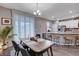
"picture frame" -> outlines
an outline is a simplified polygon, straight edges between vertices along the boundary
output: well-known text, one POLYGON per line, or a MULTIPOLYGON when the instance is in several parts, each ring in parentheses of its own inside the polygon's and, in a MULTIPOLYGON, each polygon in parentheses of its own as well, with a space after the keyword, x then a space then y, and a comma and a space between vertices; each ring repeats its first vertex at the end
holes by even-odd
POLYGON ((11 23, 12 23, 10 18, 2 17, 1 20, 1 24, 4 25, 11 25, 11 23))
POLYGON ((78 24, 78 29, 79 27, 79 22, 78 24))

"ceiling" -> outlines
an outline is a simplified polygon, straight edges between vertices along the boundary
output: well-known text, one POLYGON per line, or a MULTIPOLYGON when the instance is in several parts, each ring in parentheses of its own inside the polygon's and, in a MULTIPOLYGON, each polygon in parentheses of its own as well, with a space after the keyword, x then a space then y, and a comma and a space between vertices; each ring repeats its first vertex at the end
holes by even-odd
MULTIPOLYGON (((39 2, 38 7, 42 14, 41 13, 41 17, 51 20, 59 19, 57 20, 59 20, 72 17, 73 16, 78 16, 79 14, 79 3, 40 3, 39 2), (69 13, 69 11, 72 11, 72 13, 69 13)), ((19 10, 30 13, 31 14, 33 14, 33 11, 36 10, 36 4, 34 3, 0 3, 0 7, 1 6, 8 8, 19 10)))

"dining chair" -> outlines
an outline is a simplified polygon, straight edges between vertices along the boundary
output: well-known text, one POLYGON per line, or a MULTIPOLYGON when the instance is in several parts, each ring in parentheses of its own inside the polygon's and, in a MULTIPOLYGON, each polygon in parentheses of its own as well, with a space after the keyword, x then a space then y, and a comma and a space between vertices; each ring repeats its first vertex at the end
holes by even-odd
POLYGON ((22 45, 24 49, 28 49, 28 48, 22 40, 20 40, 20 44, 22 45))
POLYGON ((17 55, 18 57, 20 49, 19 44, 18 44, 14 41, 12 41, 13 46, 15 50, 15 55, 17 55))
POLYGON ((30 55, 27 50, 23 49, 25 48, 20 48, 20 49, 22 56, 30 56, 30 55))
MULTIPOLYGON (((28 51, 27 52, 32 56, 35 56, 35 53, 24 43, 21 39, 20 44, 21 44, 23 48, 21 50, 23 49, 28 51)), ((34 40, 34 37, 31 37, 30 40, 34 40)), ((22 50, 21 52, 23 52, 22 50)))

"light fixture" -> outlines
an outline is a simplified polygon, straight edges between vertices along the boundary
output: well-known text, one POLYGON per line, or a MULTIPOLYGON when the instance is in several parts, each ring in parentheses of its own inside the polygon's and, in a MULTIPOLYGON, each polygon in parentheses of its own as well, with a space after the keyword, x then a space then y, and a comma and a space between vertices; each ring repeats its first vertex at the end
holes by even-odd
POLYGON ((76 16, 71 16, 74 18, 76 16))
POLYGON ((40 16, 41 14, 40 9, 39 11, 38 3, 36 3, 36 10, 32 13, 36 16, 40 16))
POLYGON ((54 18, 54 16, 51 17, 54 18))
POLYGON ((72 13, 72 10, 70 10, 69 13, 72 13))

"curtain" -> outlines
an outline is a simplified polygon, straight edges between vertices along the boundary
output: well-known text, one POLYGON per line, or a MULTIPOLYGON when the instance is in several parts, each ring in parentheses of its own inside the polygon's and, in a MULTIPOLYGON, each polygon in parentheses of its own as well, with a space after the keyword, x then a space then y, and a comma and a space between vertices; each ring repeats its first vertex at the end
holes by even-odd
POLYGON ((13 27, 13 31, 14 37, 13 35, 13 40, 16 40, 19 44, 19 40, 22 39, 29 39, 29 38, 34 36, 35 35, 34 22, 34 17, 28 16, 24 14, 13 13, 12 16, 12 21, 13 27))

